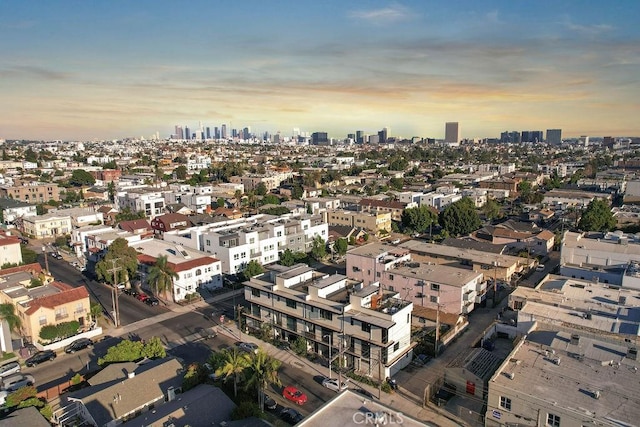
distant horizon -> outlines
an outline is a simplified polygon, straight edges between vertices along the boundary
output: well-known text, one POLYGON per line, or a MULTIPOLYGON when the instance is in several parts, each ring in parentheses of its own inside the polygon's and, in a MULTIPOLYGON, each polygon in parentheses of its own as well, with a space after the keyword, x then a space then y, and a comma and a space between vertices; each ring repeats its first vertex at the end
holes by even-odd
POLYGON ((503 131, 562 129, 566 139, 587 135, 617 136, 640 135, 640 29, 635 20, 640 14, 640 2, 584 2, 577 0, 543 0, 532 2, 458 0, 450 4, 417 0, 287 1, 274 3, 255 0, 232 2, 190 1, 187 6, 170 0, 89 3, 75 0, 32 2, 6 0, 0 3, 0 14, 8 18, 0 22, 0 140, 108 140, 173 133, 173 127, 199 121, 289 135, 293 128, 326 132, 336 139, 361 129, 370 135, 387 126, 395 136, 443 139, 445 122, 460 122, 462 139, 496 138, 503 131))

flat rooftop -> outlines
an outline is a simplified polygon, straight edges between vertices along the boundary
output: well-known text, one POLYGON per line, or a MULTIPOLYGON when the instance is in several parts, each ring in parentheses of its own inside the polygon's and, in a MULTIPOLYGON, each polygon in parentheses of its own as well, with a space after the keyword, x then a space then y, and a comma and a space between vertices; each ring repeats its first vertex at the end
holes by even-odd
POLYGON ((617 420, 630 425, 636 425, 640 416, 640 373, 637 372, 640 365, 637 361, 625 357, 627 347, 581 337, 577 345, 571 343, 571 334, 553 331, 533 331, 512 354, 510 359, 503 364, 501 369, 496 372, 491 381, 522 396, 527 396, 531 399, 546 401, 551 405, 568 408, 611 425, 612 420, 617 420), (594 398, 592 392, 600 392, 599 398, 594 398), (513 374, 513 379, 508 378, 507 374, 513 374), (553 361, 560 357, 559 364, 553 361))
POLYGON ((392 274, 396 274, 412 278, 418 280, 424 280, 435 283, 457 287, 461 287, 478 277, 484 274, 481 272, 444 265, 421 263, 409 263, 413 265, 419 264, 415 266, 406 265, 397 267, 389 272, 392 274))
POLYGON ((410 418, 406 415, 390 407, 384 405, 375 400, 368 399, 350 390, 346 390, 326 403, 299 423, 296 426, 301 427, 351 426, 358 427, 364 425, 368 425, 372 426, 379 425, 401 425, 404 427, 431 426, 429 424, 410 418), (380 420, 376 425, 375 420, 380 420))
POLYGON ((385 253, 391 255, 400 256, 408 254, 408 250, 400 248, 396 246, 392 246, 384 244, 376 243, 371 243, 361 246, 357 247, 353 249, 349 250, 348 254, 352 254, 361 256, 366 257, 376 258, 385 253))
POLYGON ((514 256, 491 253, 484 252, 476 250, 435 244, 414 240, 409 240, 399 245, 399 247, 405 248, 413 252, 434 255, 456 259, 470 260, 475 263, 486 265, 493 265, 496 261, 500 267, 509 267, 515 264, 527 264, 527 259, 514 256))

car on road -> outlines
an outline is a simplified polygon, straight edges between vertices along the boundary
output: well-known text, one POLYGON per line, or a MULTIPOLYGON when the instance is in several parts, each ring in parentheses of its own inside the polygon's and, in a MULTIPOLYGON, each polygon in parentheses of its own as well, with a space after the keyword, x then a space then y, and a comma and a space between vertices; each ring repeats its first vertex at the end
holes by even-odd
POLYGON ((265 396, 264 405, 265 408, 269 410, 273 410, 276 409, 277 405, 277 402, 272 398, 268 396, 265 396))
POLYGON ((541 264, 540 264, 536 267, 536 271, 544 271, 545 267, 545 265, 541 264))
POLYGON ((68 345, 64 348, 65 353, 70 354, 71 354, 86 348, 92 348, 93 346, 93 342, 91 339, 85 338, 81 338, 74 341, 68 345))
POLYGON ((132 288, 127 288, 129 289, 124 289, 123 293, 125 293, 125 294, 133 297, 137 297, 138 294, 139 296, 139 292, 136 290, 132 288))
POLYGON ((238 344, 239 349, 246 352, 251 353, 257 353, 259 348, 258 344, 247 342, 242 342, 238 344))
POLYGON ((362 388, 356 388, 351 390, 369 399, 374 399, 375 397, 373 394, 366 390, 362 388))
POLYGON ((144 302, 149 296, 143 293, 140 293, 136 295, 136 299, 137 299, 142 302, 144 302))
POLYGON ((33 376, 29 374, 17 374, 12 376, 4 378, 2 381, 2 389, 8 392, 13 392, 23 387, 32 386, 36 383, 33 376))
POLYGON ((343 391, 348 388, 348 386, 346 382, 339 383, 339 379, 333 379, 327 378, 322 382, 322 386, 326 387, 327 388, 336 392, 340 392, 343 391))
POLYGON ((0 366, 0 378, 6 377, 20 372, 21 370, 20 364, 17 362, 11 362, 4 365, 0 366))
POLYGON ((150 306, 155 306, 159 305, 159 301, 157 298, 153 297, 149 297, 144 300, 144 303, 150 306))
POLYGON ((307 402, 307 395, 302 392, 293 386, 288 386, 283 389, 282 394, 284 398, 297 404, 298 405, 302 405, 307 402))
POLYGON ((298 424, 300 422, 305 418, 301 413, 296 410, 292 408, 284 408, 279 414, 281 419, 286 422, 292 425, 298 424))
POLYGON ((43 350, 45 351, 40 351, 36 353, 25 361, 25 365, 28 367, 32 367, 37 365, 46 361, 53 361, 57 356, 55 352, 51 350, 43 350))

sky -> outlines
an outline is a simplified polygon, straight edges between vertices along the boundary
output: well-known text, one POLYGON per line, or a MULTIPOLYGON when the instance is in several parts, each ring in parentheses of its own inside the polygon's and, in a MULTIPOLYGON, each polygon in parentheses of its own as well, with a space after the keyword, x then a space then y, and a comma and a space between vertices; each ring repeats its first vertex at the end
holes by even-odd
POLYGON ((204 126, 251 127, 252 132, 279 132, 288 137, 294 127, 308 132, 325 131, 337 139, 359 130, 372 134, 387 126, 392 136, 444 138, 445 121, 459 122, 462 138, 499 137, 501 131, 563 129, 563 136, 640 136, 640 0, 431 1, 265 0, 137 0, 133 1, 1 0, 0 5, 0 139, 91 140, 153 135, 168 137, 176 125, 196 128, 201 120, 204 126))

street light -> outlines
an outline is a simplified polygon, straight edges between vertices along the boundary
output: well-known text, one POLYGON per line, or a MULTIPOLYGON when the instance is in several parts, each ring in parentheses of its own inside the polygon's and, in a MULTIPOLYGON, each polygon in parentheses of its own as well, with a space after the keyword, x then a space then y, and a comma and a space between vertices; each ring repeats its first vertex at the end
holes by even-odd
POLYGON ((332 334, 327 334, 329 335, 323 335, 323 338, 328 337, 329 341, 329 379, 331 379, 332 375, 332 368, 331 366, 332 362, 331 357, 332 339, 332 334))

